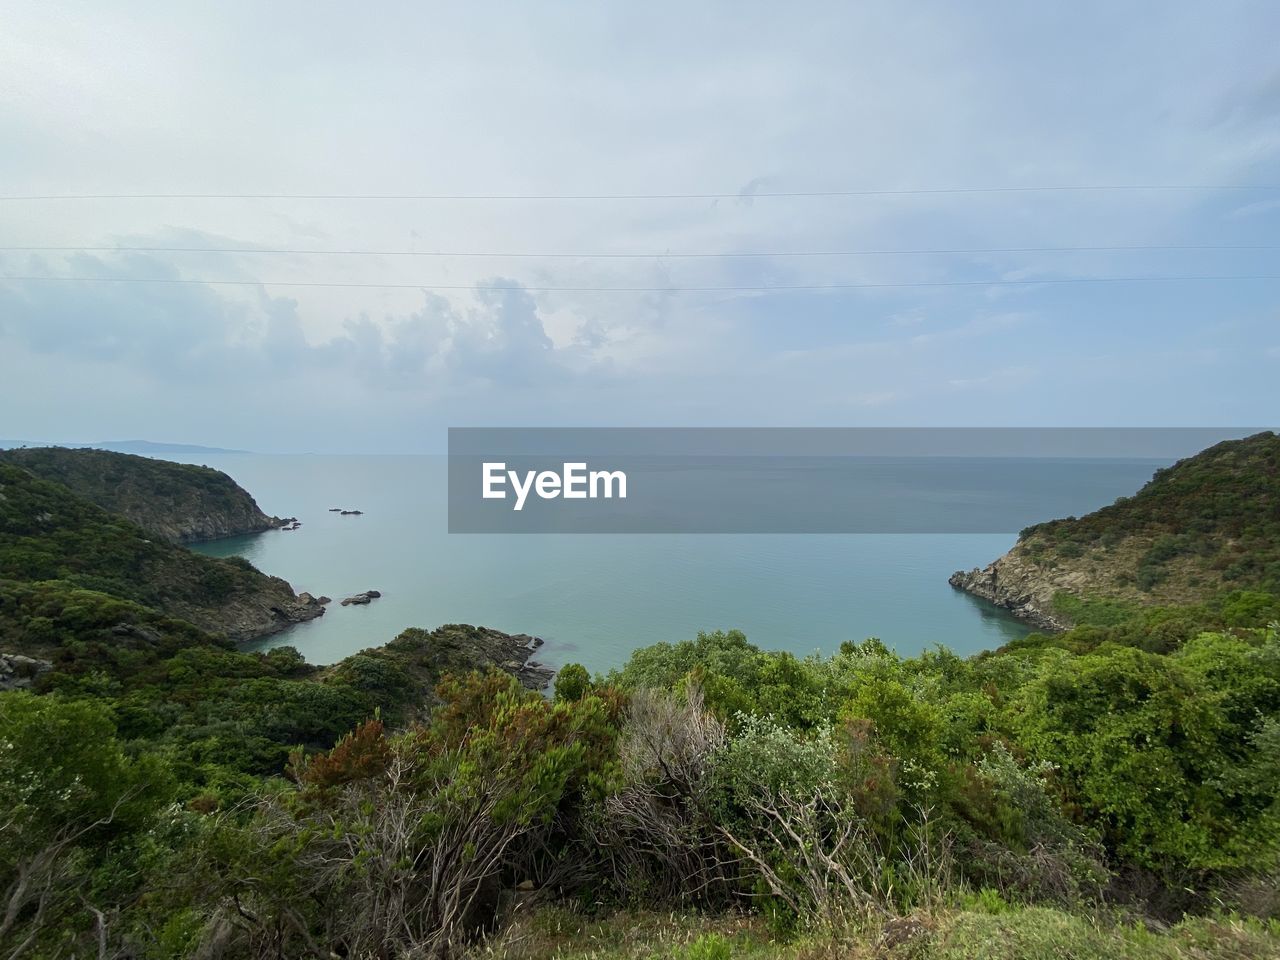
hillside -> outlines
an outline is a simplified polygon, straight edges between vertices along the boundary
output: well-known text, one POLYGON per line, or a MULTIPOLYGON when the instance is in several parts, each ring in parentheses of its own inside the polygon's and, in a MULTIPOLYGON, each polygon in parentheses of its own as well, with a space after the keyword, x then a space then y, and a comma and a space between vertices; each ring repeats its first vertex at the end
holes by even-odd
MULTIPOLYGON (((942 648, 904 659, 876 639, 843 643, 828 657, 764 651, 736 630, 642 648, 607 678, 568 663, 544 697, 548 671, 528 661, 537 640, 462 624, 413 630, 326 668, 308 664, 292 646, 252 653, 190 624, 192 605, 239 600, 271 581, 244 564, 197 557, 20 468, 0 463, 0 796, 7 801, 0 834, 0 931, 35 945, 27 956, 150 956, 214 958, 416 956, 455 960, 650 960, 1032 957, 1218 960, 1275 957, 1280 933, 1280 647, 1275 628, 1280 598, 1241 590, 1197 609, 1144 607, 1112 627, 1085 626, 963 659, 942 648)), ((1267 567, 1267 523, 1230 528, 1267 567)), ((1150 502, 1143 525, 1165 522, 1150 502)))
POLYGON ((951 584, 992 602, 1041 627, 1060 630, 1072 624, 1080 602, 1099 601, 1136 605, 1196 603, 1230 590, 1251 589, 1280 592, 1280 436, 1267 431, 1241 440, 1220 443, 1158 472, 1137 494, 1081 518, 1059 519, 1026 528, 1008 553, 984 568, 953 574, 951 584))
POLYGON ((122 515, 147 531, 150 536, 174 543, 188 543, 263 531, 279 526, 281 521, 262 512, 252 496, 226 474, 209 468, 96 449, 43 447, 0 450, 0 461, 17 465, 44 479, 59 483, 111 513, 122 515))
POLYGON ((33 581, 57 580, 151 607, 168 616, 185 620, 204 630, 238 640, 268 634, 323 614, 323 607, 306 595, 299 597, 284 580, 262 574, 245 561, 208 558, 159 540, 125 518, 113 515, 57 483, 42 479, 10 463, 0 463, 0 580, 33 581))

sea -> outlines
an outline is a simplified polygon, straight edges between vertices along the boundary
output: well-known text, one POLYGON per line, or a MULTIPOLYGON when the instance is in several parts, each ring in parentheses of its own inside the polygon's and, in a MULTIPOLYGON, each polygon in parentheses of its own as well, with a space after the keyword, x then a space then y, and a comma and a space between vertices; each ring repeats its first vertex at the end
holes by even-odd
MULTIPOLYGON (((192 549, 211 556, 243 556, 264 572, 287 579, 296 590, 334 598, 323 617, 254 642, 257 650, 291 644, 312 663, 329 664, 362 649, 386 643, 406 628, 465 622, 543 638, 539 659, 552 667, 578 661, 594 672, 620 667, 639 646, 692 639, 701 631, 738 629, 761 648, 830 655, 845 641, 875 637, 908 657, 939 645, 966 656, 1024 637, 1029 629, 1003 611, 950 587, 946 579, 953 571, 987 564, 1013 546, 1018 532, 933 534, 449 534, 445 456, 278 455, 201 453, 165 457, 222 469, 253 494, 266 513, 299 518, 301 527, 199 544, 192 549), (374 588, 383 595, 366 606, 340 606, 341 598, 374 588), (362 511, 357 516, 330 511, 334 508, 362 511)), ((1104 478, 1087 493, 1089 510, 1136 490, 1152 475, 1152 461, 1111 462, 1104 478)))

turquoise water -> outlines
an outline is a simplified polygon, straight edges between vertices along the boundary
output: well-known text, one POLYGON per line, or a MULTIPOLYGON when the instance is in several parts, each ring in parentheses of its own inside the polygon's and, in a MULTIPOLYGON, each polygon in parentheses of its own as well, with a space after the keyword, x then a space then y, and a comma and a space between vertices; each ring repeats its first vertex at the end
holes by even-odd
POLYGON ((620 665, 639 645, 692 638, 700 630, 740 628, 757 645, 803 654, 834 651, 842 641, 876 636, 905 655, 942 643, 963 655, 995 647, 1028 632, 1011 617, 949 587, 950 572, 987 563, 1012 546, 1017 534, 787 535, 448 535, 443 457, 206 455, 198 459, 235 477, 270 515, 297 516, 304 524, 296 531, 275 531, 199 545, 210 556, 243 555, 265 572, 285 578, 297 589, 335 598, 324 617, 259 642, 262 648, 293 644, 313 663, 330 663, 360 649, 385 643, 406 627, 465 622, 541 636, 547 643, 539 657, 552 666, 574 659, 597 671, 620 665), (337 600, 370 588, 384 594, 367 607, 340 607, 337 600), (359 508, 363 516, 339 516, 330 507, 359 508))

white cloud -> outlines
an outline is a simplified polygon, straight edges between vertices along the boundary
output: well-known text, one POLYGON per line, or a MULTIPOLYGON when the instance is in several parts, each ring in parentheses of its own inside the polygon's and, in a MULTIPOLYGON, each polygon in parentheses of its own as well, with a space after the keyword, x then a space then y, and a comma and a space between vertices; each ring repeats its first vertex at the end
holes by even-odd
MULTIPOLYGON (((132 388, 97 402, 114 417, 186 428, 257 432, 256 406, 269 401, 297 421, 317 410, 381 423, 379 444, 394 448, 404 423, 491 415, 571 422, 817 422, 864 415, 871 421, 938 423, 968 415, 950 404, 957 391, 998 388, 985 371, 1091 369, 1099 352, 1116 359, 1084 398, 1069 377, 1044 379, 1010 416, 1110 418, 1148 403, 1175 421, 1245 408, 1278 413, 1276 398, 1245 376, 1212 385, 1180 375, 1202 366, 1206 324, 1240 317, 1216 346, 1218 361, 1249 368, 1277 299, 1275 286, 915 287, 795 295, 553 292, 530 287, 648 287, 919 283, 1097 275, 1272 272, 1268 254, 1072 253, 681 259, 671 253, 866 250, 1266 242, 1280 209, 1269 195, 1144 191, 767 199, 775 191, 1071 184, 1280 183, 1274 43, 1280 7, 1249 3, 1164 5, 1161 15, 1101 2, 1066 9, 1007 1, 988 6, 814 3, 797 13, 754 4, 381 5, 374 17, 298 2, 155 8, 114 2, 63 8, 11 2, 0 37, 0 176, 6 194, 89 193, 734 194, 726 201, 130 201, 0 202, 0 245, 135 244, 467 252, 666 253, 650 259, 564 259, 184 253, 70 258, 0 253, 3 273, 125 271, 137 276, 406 285, 411 289, 0 284, 0 404, 8 410, 30 395, 32 370, 82 397, 87 369, 132 388), (1164 371, 1135 358, 1153 342, 1168 343, 1164 371), (180 413, 153 402, 162 384, 180 413), (495 291, 495 276, 523 290, 495 291)), ((35 413, 75 436, 86 407, 59 401, 48 386, 35 413)), ((267 445, 224 435, 225 446, 267 445)))

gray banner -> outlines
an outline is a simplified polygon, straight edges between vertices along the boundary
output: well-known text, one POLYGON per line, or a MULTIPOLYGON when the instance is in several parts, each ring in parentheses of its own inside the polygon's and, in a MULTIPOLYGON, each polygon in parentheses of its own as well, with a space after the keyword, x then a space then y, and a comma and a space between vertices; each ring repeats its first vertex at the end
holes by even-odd
POLYGON ((1258 432, 1240 428, 994 428, 988 429, 766 428, 452 428, 449 432, 449 529, 451 533, 1012 533, 1037 522, 1086 513, 1137 492, 1155 470, 1218 442, 1258 432))

